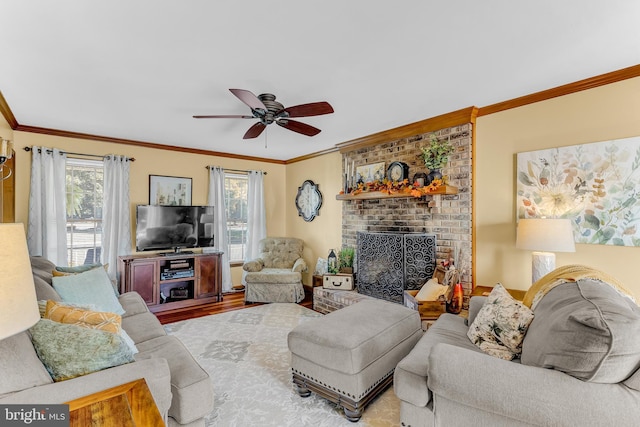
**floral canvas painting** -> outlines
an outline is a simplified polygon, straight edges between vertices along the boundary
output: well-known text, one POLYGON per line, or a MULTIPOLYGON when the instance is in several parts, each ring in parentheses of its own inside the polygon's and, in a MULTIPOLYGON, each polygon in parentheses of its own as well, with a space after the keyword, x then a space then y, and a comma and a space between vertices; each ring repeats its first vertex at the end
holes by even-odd
POLYGON ((640 221, 640 136, 625 139, 570 146, 522 153, 517 153, 517 218, 568 218, 572 220, 576 243, 628 246, 640 246, 640 231, 638 225, 640 221))

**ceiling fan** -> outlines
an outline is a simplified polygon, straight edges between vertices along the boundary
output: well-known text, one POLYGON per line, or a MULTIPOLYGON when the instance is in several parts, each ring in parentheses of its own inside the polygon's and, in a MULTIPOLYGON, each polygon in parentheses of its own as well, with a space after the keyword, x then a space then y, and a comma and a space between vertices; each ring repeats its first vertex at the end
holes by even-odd
POLYGON ((205 118, 228 118, 259 119, 259 121, 250 127, 243 137, 243 139, 249 139, 258 137, 264 130, 268 124, 269 125, 275 122, 280 126, 290 130, 304 135, 311 136, 317 135, 321 130, 307 124, 293 120, 291 118, 315 116, 333 113, 334 111, 330 104, 326 102, 318 102, 303 104, 285 108, 280 102, 275 101, 276 96, 268 93, 261 94, 257 96, 248 90, 240 89, 229 89, 234 95, 251 108, 252 115, 194 115, 193 117, 198 119, 205 118))

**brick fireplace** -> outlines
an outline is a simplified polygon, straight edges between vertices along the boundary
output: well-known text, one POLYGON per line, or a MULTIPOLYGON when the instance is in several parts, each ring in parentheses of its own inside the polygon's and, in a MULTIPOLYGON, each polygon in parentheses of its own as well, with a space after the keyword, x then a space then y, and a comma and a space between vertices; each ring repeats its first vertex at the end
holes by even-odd
POLYGON ((463 279, 470 291, 472 260, 472 190, 472 123, 459 125, 378 143, 372 145, 350 149, 348 144, 341 148, 343 164, 354 164, 358 166, 381 162, 385 162, 386 166, 395 161, 401 161, 409 164, 409 178, 418 172, 427 172, 422 159, 421 147, 429 144, 429 137, 432 132, 439 139, 448 139, 455 149, 442 173, 448 177, 450 185, 458 188, 458 194, 426 196, 420 199, 414 197, 364 200, 344 200, 342 207, 342 245, 357 247, 357 232, 384 233, 419 233, 436 235, 436 256, 437 262, 449 259, 457 249, 460 255, 459 267, 465 268, 463 279))

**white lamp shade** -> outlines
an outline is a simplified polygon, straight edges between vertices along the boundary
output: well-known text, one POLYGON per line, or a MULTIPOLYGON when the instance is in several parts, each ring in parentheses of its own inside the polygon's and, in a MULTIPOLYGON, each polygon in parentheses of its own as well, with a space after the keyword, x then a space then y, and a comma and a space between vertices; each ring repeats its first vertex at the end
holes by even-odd
POLYGON ((535 251, 554 252, 575 252, 575 245, 571 221, 567 219, 528 218, 530 219, 520 219, 517 228, 516 248, 535 251))
POLYGON ((21 332, 33 326, 40 318, 32 272, 26 241, 24 225, 16 223, 0 224, 0 340, 21 332))

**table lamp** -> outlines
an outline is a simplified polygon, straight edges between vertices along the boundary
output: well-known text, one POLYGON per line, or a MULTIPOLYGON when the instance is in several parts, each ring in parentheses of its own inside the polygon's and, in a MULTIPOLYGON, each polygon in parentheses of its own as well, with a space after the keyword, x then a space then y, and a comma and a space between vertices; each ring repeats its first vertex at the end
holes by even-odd
POLYGON ((575 252, 575 247, 571 221, 566 219, 530 218, 528 219, 520 219, 518 223, 517 230, 516 248, 521 249, 534 251, 532 255, 532 282, 534 283, 542 277, 555 269, 555 252, 575 252))
POLYGON ((22 332, 34 325, 40 318, 31 266, 26 241, 24 225, 17 223, 0 224, 0 340, 22 332))

